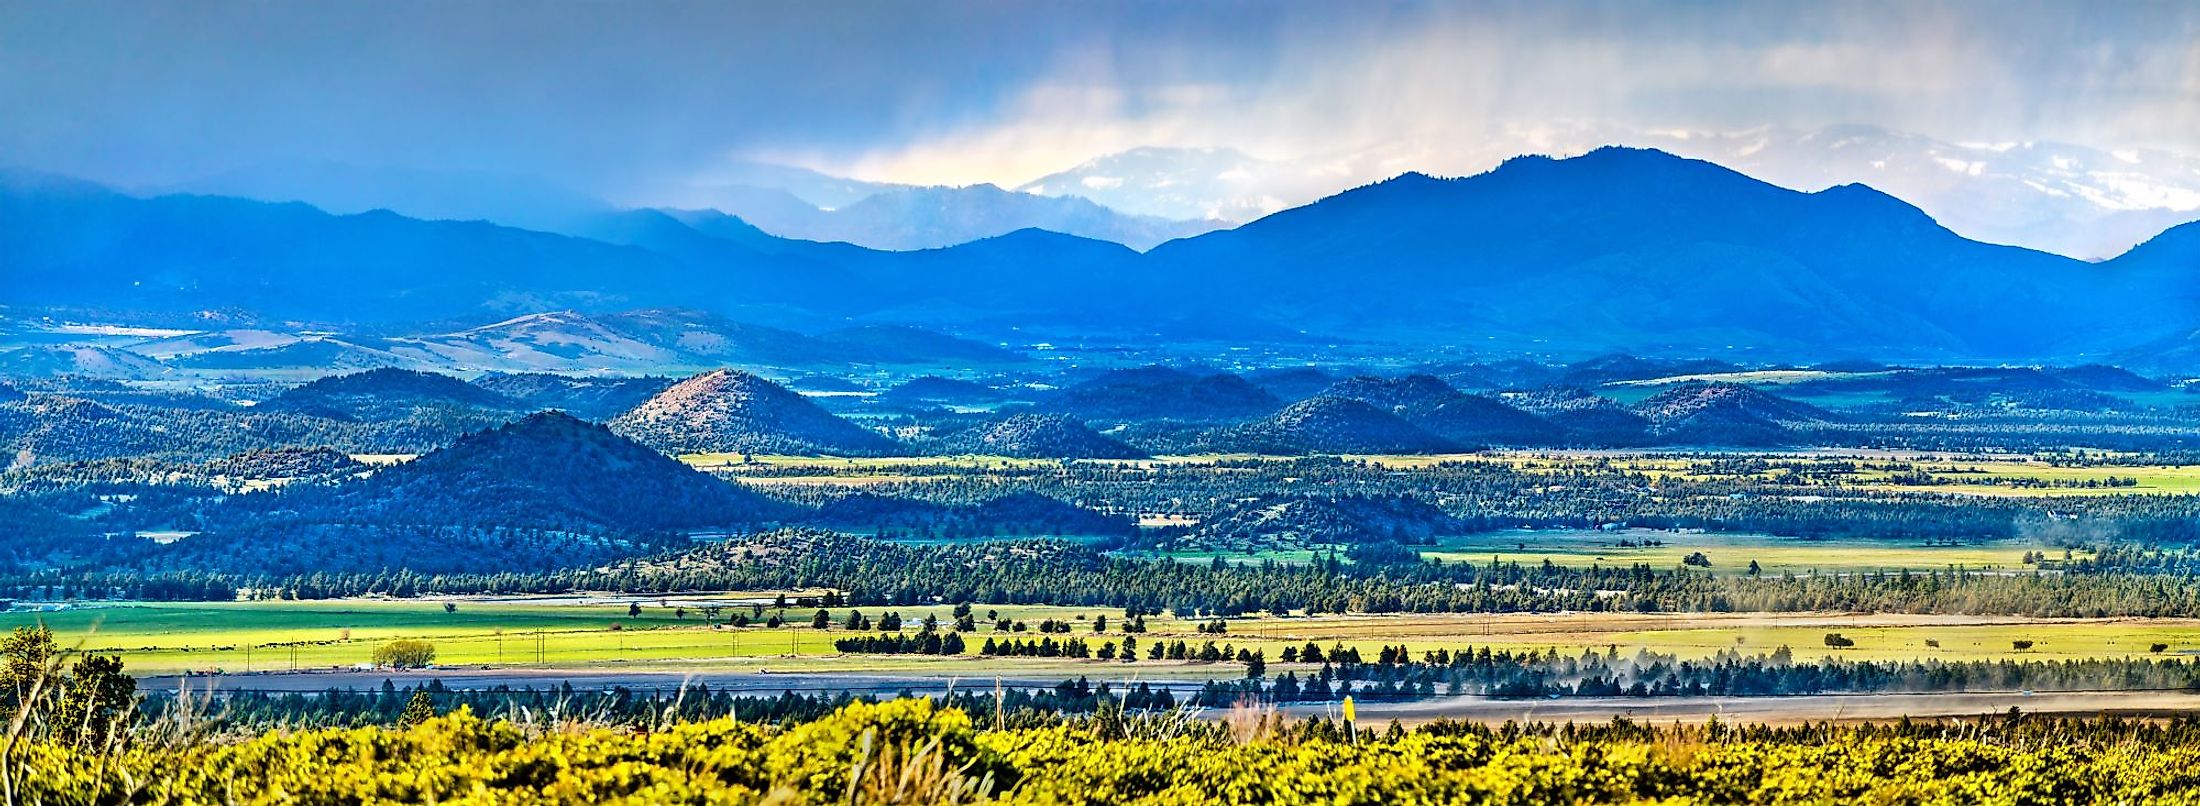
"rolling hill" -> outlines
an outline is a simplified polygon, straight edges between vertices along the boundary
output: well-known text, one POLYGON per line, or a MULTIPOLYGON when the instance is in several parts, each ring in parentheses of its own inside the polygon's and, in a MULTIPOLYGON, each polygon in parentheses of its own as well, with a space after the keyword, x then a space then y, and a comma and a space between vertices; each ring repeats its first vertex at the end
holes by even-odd
POLYGON ((180 355, 170 359, 165 363, 180 369, 210 372, 287 370, 337 372, 383 368, 419 368, 424 365, 420 361, 380 349, 359 345, 336 338, 312 337, 271 346, 213 350, 180 355))
POLYGON ((654 448, 671 453, 731 452, 763 454, 887 455, 903 449, 885 437, 832 414, 797 393, 750 373, 721 369, 683 380, 610 421, 613 430, 654 448))
POLYGON ((418 410, 468 410, 498 412, 518 412, 526 407, 519 401, 447 375, 394 368, 384 368, 318 379, 285 391, 256 405, 255 410, 303 414, 340 420, 361 421, 401 419, 418 410))
POLYGON ((1654 435, 1661 443, 1691 445, 1770 446, 1792 444, 1799 439, 1792 426, 1830 422, 1836 419, 1833 415, 1810 405, 1788 400, 1740 384, 1692 382, 1676 385, 1637 404, 1636 411, 1650 423, 1654 435))
POLYGON ((1559 429, 1537 417, 1490 398, 1463 393, 1431 375, 1419 374, 1390 379, 1362 375, 1341 381, 1322 392, 1323 396, 1354 399, 1400 416, 1406 421, 1447 441, 1467 446, 1519 446, 1547 444, 1559 438, 1559 429))
POLYGON ((1133 369, 1115 370, 1060 390, 1040 403, 1042 408, 1093 420, 1133 421, 1162 419, 1195 422, 1237 421, 1274 412, 1282 401, 1241 377, 1225 373, 1206 375, 1168 367, 1151 366, 1133 369))
POLYGON ((421 572, 494 572, 583 566, 684 545, 680 530, 741 528, 792 514, 790 509, 734 484, 711 477, 596 425, 553 411, 469 435, 417 459, 346 480, 228 498, 209 518, 208 532, 170 546, 151 563, 277 574, 405 568, 421 572))
POLYGON ((487 374, 473 381, 474 385, 516 401, 531 410, 556 409, 590 421, 604 420, 634 408, 672 385, 673 379, 656 377, 623 378, 613 377, 577 377, 542 373, 487 374))
POLYGON ((1414 454, 1441 453, 1462 450, 1461 445, 1430 433, 1389 412, 1355 399, 1323 395, 1293 404, 1269 416, 1249 423, 1219 429, 1207 437, 1210 447, 1215 451, 1292 455, 1315 454, 1414 454))
POLYGON ((1561 430, 1563 440, 1569 444, 1602 447, 1622 447, 1642 444, 1649 439, 1650 421, 1615 400, 1595 395, 1579 388, 1553 387, 1533 391, 1508 393, 1502 398, 1516 408, 1533 413, 1561 430))
POLYGON ((1146 457, 1144 452, 1096 432, 1073 418, 1063 415, 1024 413, 989 422, 949 438, 945 444, 953 452, 1028 458, 1087 459, 1133 459, 1146 457))
POLYGON ((667 529, 738 524, 781 513, 779 506, 742 487, 712 477, 599 426, 559 412, 541 412, 495 429, 469 434, 448 447, 377 472, 363 481, 331 489, 328 501, 295 503, 306 512, 324 505, 331 515, 351 514, 379 521, 429 525, 465 523, 585 532, 633 534, 667 529))
POLYGON ((51 346, 31 346, 0 352, 0 377, 35 378, 70 376, 117 380, 139 380, 159 377, 166 369, 158 362, 129 351, 113 348, 89 346, 55 345, 51 346))

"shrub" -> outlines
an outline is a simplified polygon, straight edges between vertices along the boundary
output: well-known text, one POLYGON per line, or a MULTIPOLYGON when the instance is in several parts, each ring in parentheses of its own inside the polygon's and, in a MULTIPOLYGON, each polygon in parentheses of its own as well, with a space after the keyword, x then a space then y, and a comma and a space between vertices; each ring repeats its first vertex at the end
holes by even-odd
POLYGON ((1945 727, 1921 724, 1730 731, 1717 726, 1662 728, 1623 722, 1523 732, 1443 722, 1413 731, 1368 732, 1348 743, 1335 723, 1323 720, 1239 738, 1208 724, 1166 717, 1100 731, 1096 725, 1057 721, 1040 727, 977 732, 966 715, 919 698, 875 704, 853 703, 817 721, 784 730, 718 720, 670 724, 648 731, 573 728, 531 732, 509 722, 481 720, 465 708, 403 728, 281 730, 242 740, 212 739, 130 744, 103 755, 37 739, 11 748, 12 795, 20 803, 595 803, 960 804, 995 796, 1004 804, 1504 803, 1519 806, 1564 803, 2192 803, 2200 785, 2200 733, 2190 725, 2024 718, 1945 727))
POLYGON ((414 639, 400 639, 383 644, 376 649, 373 655, 373 663, 377 666, 399 669, 412 669, 425 668, 433 663, 436 653, 434 645, 428 642, 414 639))

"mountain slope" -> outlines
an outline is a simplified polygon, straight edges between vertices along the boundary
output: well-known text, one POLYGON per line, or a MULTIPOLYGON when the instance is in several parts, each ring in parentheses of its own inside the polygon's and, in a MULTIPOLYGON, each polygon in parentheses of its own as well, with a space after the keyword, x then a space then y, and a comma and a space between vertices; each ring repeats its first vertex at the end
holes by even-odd
POLYGON ((106 309, 176 311, 248 308, 264 314, 328 320, 424 318, 466 314, 516 294, 543 299, 651 298, 682 285, 679 263, 646 251, 475 222, 423 221, 380 211, 337 217, 300 203, 275 204, 212 196, 130 197, 95 185, 0 175, 0 266, 5 268, 9 302, 95 305, 106 309))
POLYGON ((519 411, 523 403, 446 375, 395 368, 379 368, 351 374, 326 377, 292 388, 256 405, 258 411, 289 412, 341 420, 361 421, 398 419, 420 409, 519 411))
POLYGON ((1145 458, 1145 453, 1099 433, 1070 417, 1059 415, 1025 413, 1013 415, 972 429, 949 439, 947 444, 954 452, 1027 458, 1092 459, 1128 459, 1145 458))
POLYGON ((622 378, 575 377, 542 373, 487 374, 472 381, 476 386, 517 401, 526 408, 536 410, 557 409, 587 420, 604 420, 634 408, 672 385, 673 380, 659 377, 622 378))
POLYGON ((1595 395, 1578 388, 1554 387, 1528 392, 1507 393, 1503 398, 1512 406, 1534 414, 1561 430, 1563 439, 1571 444, 1604 447, 1640 445, 1647 440, 1651 421, 1616 401, 1595 395))
POLYGON ((790 194, 767 192, 726 193, 717 207, 777 236, 811 241, 844 242, 882 250, 903 251, 946 247, 1030 228, 1119 243, 1141 251, 1168 240, 1209 231, 1222 226, 1222 222, 1172 219, 1124 214, 1083 198, 1049 196, 1007 191, 989 184, 964 187, 926 187, 886 189, 834 210, 794 206, 800 202, 790 194))
POLYGON ((1233 374, 1202 375, 1167 367, 1151 366, 1142 368, 1111 371, 1093 379, 1067 387, 1043 401, 1042 408, 1074 415, 1090 420, 1103 419, 1121 421, 1169 419, 1193 422, 1210 422, 1240 420, 1273 412, 1282 404, 1274 396, 1233 374))
POLYGON ((1346 379, 1325 390, 1321 395, 1359 400, 1377 408, 1399 415, 1406 421, 1450 442, 1471 446, 1505 445, 1512 446, 1547 444, 1559 436, 1558 429, 1531 414, 1489 398, 1463 393, 1430 375, 1410 375, 1392 380, 1367 375, 1346 379))
POLYGON ((1603 140, 1651 147, 1709 160, 1791 188, 1820 188, 1859 180, 1918 204, 1955 231, 1980 241, 2020 245, 2083 259, 2099 259, 2122 251, 2171 225, 2200 218, 2200 159, 2144 149, 2109 151, 2056 142, 1950 143, 1918 135, 1853 124, 1810 130, 1764 127, 1735 132, 1614 133, 1603 140))
POLYGON ((832 414, 798 394, 747 372, 717 370, 681 381, 611 421, 614 431, 671 454, 715 452, 779 454, 878 455, 895 453, 900 448, 889 439, 832 414))
POLYGON ((736 321, 702 311, 658 308, 595 315, 568 310, 530 314, 455 332, 386 338, 377 342, 387 353, 424 365, 515 373, 541 372, 643 374, 696 369, 733 363, 762 367, 805 368, 908 364, 1008 364, 1023 360, 1019 354, 978 342, 911 327, 876 325, 845 328, 814 336, 736 321))
POLYGON ((1656 152, 1606 148, 1572 160, 1520 157, 1487 174, 1452 181, 1409 174, 1221 232, 1164 245, 1148 257, 1194 281, 1178 291, 1179 298, 1245 297, 1248 288, 1273 289, 1246 302, 1314 321, 1401 331, 1461 324, 1523 343, 1636 344, 1648 351, 1722 351, 1733 345, 1801 353, 1832 343, 1863 352, 2023 355, 2101 348, 2126 337, 2084 325, 2106 322, 2113 303, 2098 291, 2119 272, 2041 253, 1965 241, 1902 202, 1858 185, 1812 193, 1785 190, 1712 165, 1656 152))
POLYGON ((35 378, 70 376, 116 380, 140 380, 158 377, 166 368, 153 360, 123 349, 89 346, 56 346, 31 346, 0 352, 0 377, 35 378))
POLYGON ((1671 444, 1762 446, 1792 444, 1799 438, 1792 426, 1833 421, 1833 415, 1810 405, 1788 400, 1739 384, 1691 382, 1678 384, 1639 403, 1635 410, 1650 422, 1658 441, 1671 444))
POLYGON ((309 207, 187 196, 140 199, 52 177, 0 173, 0 302, 30 306, 80 306, 181 319, 208 311, 320 321, 473 320, 564 307, 587 313, 708 300, 714 312, 769 322, 861 321, 1021 333, 1038 342, 1097 334, 1148 341, 1180 322, 1208 323, 1202 341, 1275 340, 1277 323, 1302 338, 1347 332, 1362 340, 1432 345, 1471 331, 1479 348, 1577 356, 1624 350, 1638 355, 1725 354, 1751 362, 1848 358, 2014 363, 2096 358, 2200 331, 2200 299, 2183 228, 2102 265, 1961 239, 1910 205, 1858 184, 1802 194, 1712 165, 1652 151, 1607 148, 1574 159, 1518 158, 1484 175, 1451 180, 1409 174, 1222 231, 1170 242, 1142 255, 1119 245, 1028 229, 950 248, 898 253, 772 237, 733 218, 626 211, 584 240, 470 222, 420 221, 380 212, 335 217, 309 207))
POLYGON ((1458 444, 1432 434, 1391 413, 1358 400, 1324 395, 1298 402, 1260 420, 1220 429, 1208 437, 1213 448, 1218 451, 1288 455, 1311 454, 1417 454, 1450 452, 1462 449, 1458 444))
POLYGON ((690 542, 679 530, 735 528, 784 517, 790 510, 747 489, 711 477, 600 427, 554 411, 469 435, 417 459, 332 484, 285 487, 275 492, 230 497, 210 516, 206 533, 173 545, 153 559, 153 564, 277 574, 405 568, 422 572, 508 572, 592 565, 638 554, 661 552, 690 542))
POLYGON ((217 371, 268 370, 313 370, 341 372, 377 368, 412 368, 426 366, 416 359, 334 338, 311 337, 274 346, 214 350, 183 355, 170 359, 169 365, 183 369, 217 371))
POLYGON ((467 435, 450 446, 378 472, 362 482, 335 488, 327 501, 300 506, 390 522, 432 524, 464 523, 614 533, 635 533, 675 528, 719 526, 750 521, 779 509, 758 494, 693 469, 604 428, 558 412, 542 412, 495 429, 467 435))

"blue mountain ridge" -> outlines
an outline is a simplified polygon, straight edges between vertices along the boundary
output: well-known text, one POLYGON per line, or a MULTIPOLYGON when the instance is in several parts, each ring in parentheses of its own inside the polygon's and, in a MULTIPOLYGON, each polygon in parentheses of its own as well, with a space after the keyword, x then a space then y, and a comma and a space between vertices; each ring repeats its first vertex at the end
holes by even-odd
POLYGON ((1409 343, 1467 343, 1580 354, 1726 352, 1799 359, 1849 356, 2034 361, 2112 354, 2200 329, 2200 308, 2189 289, 2200 265, 2200 225, 2178 227, 2116 259, 2095 263, 1960 238, 1911 205, 1859 184, 1810 193, 1779 188, 1710 163, 1643 149, 1605 148, 1576 158, 1519 157, 1481 175, 1450 180, 1410 173, 1225 230, 1170 242, 1143 254, 1114 244, 1030 229, 941 249, 893 252, 772 237, 722 213, 640 210, 604 215, 573 238, 473 222, 419 221, 380 211, 336 217, 307 206, 201 196, 139 198, 53 177, 0 173, 0 302, 154 312, 241 308, 269 316, 328 322, 408 321, 558 307, 591 311, 671 304, 719 311, 764 306, 819 319, 864 318, 921 325, 985 322, 1137 334, 1200 318, 1244 324, 1248 339, 1274 327, 1409 343))

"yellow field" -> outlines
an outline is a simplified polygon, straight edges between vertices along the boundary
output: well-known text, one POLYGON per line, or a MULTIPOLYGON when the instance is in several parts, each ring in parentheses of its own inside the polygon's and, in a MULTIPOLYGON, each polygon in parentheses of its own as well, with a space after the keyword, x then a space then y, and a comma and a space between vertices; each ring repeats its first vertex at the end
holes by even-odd
POLYGON ((2137 486, 2088 488, 2020 488, 1994 484, 1908 485, 1886 484, 1883 475, 1877 483, 1865 477, 1864 483, 1896 490, 2011 496, 2049 496, 2190 493, 2200 492, 2200 466, 2145 465, 2109 467, 2054 467, 2042 462, 1990 461, 1970 462, 1926 463, 1923 467, 1939 475, 1955 475, 1959 478, 1973 474, 1953 474, 1954 470, 1980 470, 1983 476, 2069 482, 2100 482, 2112 477, 2137 480, 2137 486))
POLYGON ((1809 540, 1768 536, 1641 530, 1515 530, 1447 538, 1432 549, 1418 549, 1424 558, 1439 558, 1449 562, 1487 563, 1493 559, 1536 566, 1546 560, 1567 567, 1649 565, 1658 569, 1679 567, 1690 553, 1701 552, 1711 561, 1710 571, 1723 575, 1743 574, 1754 560, 1766 576, 1942 569, 1959 566, 1971 570, 2030 569, 2021 563, 2025 552, 2045 550, 2041 545, 2026 541, 1996 541, 1947 546, 1888 540, 1809 540), (1651 540, 1663 545, 1644 546, 1651 540))

